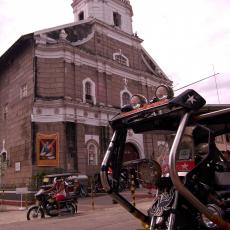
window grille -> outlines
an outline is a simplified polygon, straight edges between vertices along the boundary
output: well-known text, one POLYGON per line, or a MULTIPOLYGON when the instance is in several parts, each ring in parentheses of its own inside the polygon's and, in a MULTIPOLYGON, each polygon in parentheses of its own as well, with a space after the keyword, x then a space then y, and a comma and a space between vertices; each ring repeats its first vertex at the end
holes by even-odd
POLYGON ((20 98, 28 97, 27 96, 27 85, 26 84, 24 85, 20 88, 20 98))
POLYGON ((113 12, 113 17, 114 25, 118 27, 122 26, 121 25, 121 15, 119 13, 115 12, 113 12))
POLYGON ((79 21, 82 20, 84 20, 84 13, 85 12, 81 11, 78 16, 79 21))
POLYGON ((88 165, 97 165, 97 148, 94 144, 90 144, 88 147, 88 165))
POLYGON ((126 92, 125 91, 122 95, 122 105, 126 105, 130 103, 130 95, 126 92))

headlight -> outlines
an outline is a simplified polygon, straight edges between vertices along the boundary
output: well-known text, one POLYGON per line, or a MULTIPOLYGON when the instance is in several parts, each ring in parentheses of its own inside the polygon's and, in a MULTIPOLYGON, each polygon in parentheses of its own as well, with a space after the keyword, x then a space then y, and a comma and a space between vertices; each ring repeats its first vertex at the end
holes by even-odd
POLYGON ((133 109, 137 109, 143 106, 148 103, 147 99, 145 98, 146 97, 140 94, 136 94, 132 96, 131 99, 131 104, 133 108, 133 109))
MULTIPOLYGON (((217 229, 217 225, 210 220, 203 214, 201 216, 202 221, 206 228, 211 229, 217 229)), ((213 212, 213 214, 218 216, 221 217, 222 217, 222 210, 217 206, 213 204, 209 204, 208 207, 209 210, 213 212)))
POLYGON ((155 93, 156 98, 159 100, 165 99, 169 99, 173 97, 173 91, 171 87, 165 85, 161 85, 157 87, 155 93))
POLYGON ((143 183, 145 184, 149 184, 154 185, 160 178, 162 173, 161 170, 161 166, 156 161, 152 160, 142 159, 144 160, 140 160, 140 161, 138 164, 138 176, 143 183))

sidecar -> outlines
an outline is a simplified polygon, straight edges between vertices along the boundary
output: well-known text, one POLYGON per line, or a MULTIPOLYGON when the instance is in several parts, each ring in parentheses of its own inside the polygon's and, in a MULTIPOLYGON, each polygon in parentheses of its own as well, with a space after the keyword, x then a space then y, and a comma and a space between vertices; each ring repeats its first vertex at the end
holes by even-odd
POLYGON ((62 173, 58 174, 53 174, 45 175, 43 179, 43 185, 40 187, 43 188, 45 191, 53 186, 54 178, 58 178, 61 177, 65 180, 67 187, 68 192, 71 194, 75 192, 80 184, 85 191, 87 192, 88 188, 88 176, 83 174, 71 173, 62 173))
MULTIPOLYGON (((198 166, 203 161, 207 161, 207 173, 211 172, 208 165, 212 162, 209 157, 211 150, 217 152, 218 160, 226 162, 221 153, 230 149, 230 143, 227 138, 230 130, 230 106, 216 105, 205 105, 205 100, 198 93, 193 90, 187 90, 176 97, 165 96, 154 100, 150 103, 146 104, 141 104, 137 107, 130 104, 121 109, 121 112, 110 121, 110 125, 114 131, 112 138, 102 163, 100 175, 103 187, 109 194, 129 212, 134 216, 142 221, 144 226, 150 226, 151 222, 151 217, 140 211, 119 193, 119 183, 121 173, 124 163, 126 144, 130 134, 135 135, 140 138, 142 136, 147 157, 138 159, 136 166, 136 170, 138 175, 138 179, 144 183, 154 185, 159 184, 160 178, 169 176, 168 177, 172 178, 171 183, 176 184, 176 189, 198 209, 201 208, 203 213, 213 220, 208 209, 201 204, 199 200, 194 199, 194 194, 187 192, 192 185, 185 180, 181 184, 180 177, 190 178, 196 176, 202 166, 198 166), (112 176, 113 178, 113 184, 108 180, 108 169, 111 165, 113 170, 112 176), (158 144, 166 143, 161 151, 158 144), (157 136, 163 138, 159 141, 155 141, 157 136)), ((229 168, 224 163, 224 167, 220 165, 218 170, 214 170, 213 174, 216 179, 214 186, 212 177, 202 179, 209 185, 218 187, 221 194, 221 186, 225 188, 225 195, 229 198, 229 192, 226 192, 226 186, 230 186, 229 168)), ((218 221, 227 222, 222 219, 218 221)))

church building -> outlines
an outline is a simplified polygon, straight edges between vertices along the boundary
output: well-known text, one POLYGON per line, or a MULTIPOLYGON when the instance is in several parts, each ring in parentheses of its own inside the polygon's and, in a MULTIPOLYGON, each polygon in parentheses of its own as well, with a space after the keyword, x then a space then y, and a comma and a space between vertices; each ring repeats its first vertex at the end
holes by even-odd
MULTIPOLYGON (((10 187, 15 186, 29 186, 36 175, 43 172, 47 173, 58 172, 77 172, 91 176, 99 172, 101 163, 112 134, 108 121, 119 112, 121 107, 129 102, 130 97, 134 94, 140 93, 150 99, 156 87, 161 84, 171 85, 172 83, 142 45, 143 40, 133 31, 132 24, 133 11, 129 0, 73 0, 72 5, 74 19, 73 23, 63 25, 34 32, 20 37, 0 58, 0 151, 4 151, 6 164, 1 164, 1 183, 10 187)), ((135 134, 130 130, 128 137, 125 152, 125 161, 144 158, 151 158, 154 150, 165 141, 165 137, 161 136, 135 134)))

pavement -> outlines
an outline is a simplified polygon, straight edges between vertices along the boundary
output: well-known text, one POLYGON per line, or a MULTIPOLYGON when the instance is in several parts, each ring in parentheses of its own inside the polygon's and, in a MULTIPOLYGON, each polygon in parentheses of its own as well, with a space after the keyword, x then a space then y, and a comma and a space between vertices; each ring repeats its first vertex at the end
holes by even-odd
MULTIPOLYGON (((115 224, 118 217, 119 221, 124 218, 121 224, 126 221, 127 222, 126 226, 128 230, 129 224, 134 223, 138 226, 141 227, 140 221, 134 217, 129 213, 122 207, 118 204, 113 204, 111 197, 106 194, 99 194, 95 197, 91 197, 83 198, 79 199, 77 216, 74 220, 70 219, 63 228, 66 229, 68 223, 69 226, 73 220, 76 224, 76 220, 83 219, 81 220, 87 219, 87 223, 91 218, 93 228, 97 229, 93 224, 93 220, 99 221, 100 223, 100 218, 102 218, 101 223, 103 223, 103 219, 108 218, 111 220, 114 219, 115 224)), ((4 205, 0 204, 0 229, 3 230, 13 229, 20 224, 22 225, 21 229, 25 230, 29 222, 32 223, 31 221, 27 221, 26 218, 27 208, 23 207, 4 205), (25 227, 23 224, 24 221, 25 227)), ((136 200, 136 207, 144 213, 147 211, 151 204, 151 201, 154 195, 149 195, 148 190, 144 189, 138 189, 135 194, 136 200)), ((130 192, 126 191, 127 192, 121 193, 132 203, 130 192)), ((55 223, 64 217, 57 217, 53 218, 45 218, 48 219, 52 219, 55 223)), ((84 223, 82 227, 76 229, 92 229, 84 223)), ((97 228, 102 229, 102 225, 97 228)), ((40 223, 42 224, 44 222, 37 222, 37 224, 40 223)), ((45 229, 45 226, 42 226, 42 229, 45 229)), ((119 229, 117 225, 115 229, 119 229)), ((35 230, 34 225, 32 230, 35 230)), ((55 230, 59 229, 56 226, 55 230)), ((125 229, 123 225, 122 230, 125 229)))

